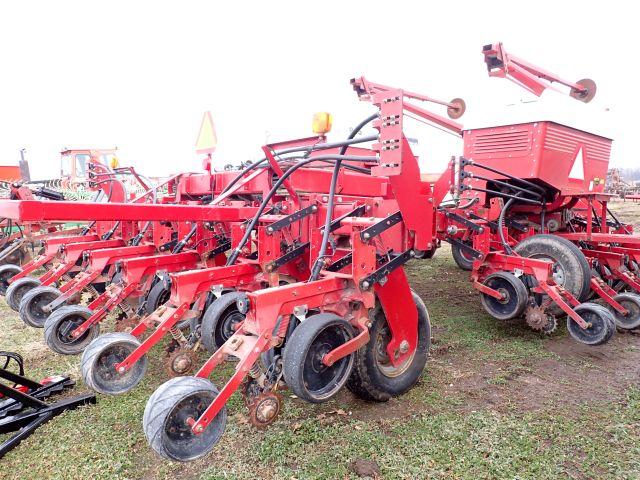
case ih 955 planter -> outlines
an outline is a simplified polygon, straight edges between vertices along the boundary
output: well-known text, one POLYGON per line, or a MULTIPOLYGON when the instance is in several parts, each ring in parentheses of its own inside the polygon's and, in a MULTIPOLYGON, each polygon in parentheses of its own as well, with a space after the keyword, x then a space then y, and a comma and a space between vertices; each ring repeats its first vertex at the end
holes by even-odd
MULTIPOLYGON (((283 403, 278 391, 286 385, 298 398, 315 403, 330 400, 344 385, 364 400, 383 401, 407 391, 416 383, 426 363, 431 340, 428 309, 411 290, 402 265, 412 258, 430 258, 443 240, 451 243, 457 263, 468 269, 486 310, 499 320, 524 316, 531 327, 546 332, 554 331, 558 317, 566 316, 570 336, 591 346, 607 342, 618 326, 631 328, 640 322, 640 303, 635 293, 640 239, 608 213, 602 189, 609 157, 610 139, 548 121, 469 130, 455 121, 466 109, 460 98, 446 103, 419 94, 358 78, 351 82, 360 100, 370 102, 376 111, 355 128, 346 141, 326 142, 328 116, 318 116, 318 136, 263 146, 264 158, 239 172, 221 172, 203 176, 214 199, 201 197, 198 205, 173 204, 149 205, 111 203, 81 214, 76 204, 17 201, 0 203, 0 215, 23 220, 94 220, 132 225, 129 235, 121 234, 123 244, 140 233, 140 223, 152 222, 151 232, 170 222, 182 251, 166 254, 151 237, 137 244, 151 247, 143 255, 104 261, 98 248, 77 264, 81 283, 93 276, 112 283, 88 308, 69 306, 52 311, 44 326, 64 341, 66 353, 84 350, 80 369, 86 383, 99 392, 118 395, 135 387, 146 373, 148 350, 166 336, 171 339, 170 374, 185 374, 196 365, 193 350, 202 343, 212 354, 194 375, 173 378, 158 388, 148 401, 142 424, 152 448, 163 457, 183 461, 197 458, 212 450, 225 429, 227 399, 240 388, 254 425, 264 427, 276 420, 283 403), (424 181, 403 129, 405 114, 461 135, 465 150, 434 183, 424 181), (128 323, 131 332, 112 332, 88 341, 82 340, 114 306, 130 295, 147 299, 146 313, 128 323), (208 379, 215 368, 231 358, 236 361, 232 375, 219 391, 208 379), (416 102, 431 102, 446 107, 450 119, 427 111, 416 102), (153 300, 154 282, 167 293, 166 303, 153 300), (581 178, 570 178, 576 159, 582 162, 581 178), (216 241, 203 247, 207 235, 191 238, 200 228, 216 241), (364 126, 372 124, 376 135, 357 136, 364 126), (169 267, 182 254, 187 268, 169 267), (70 319, 64 309, 77 309, 70 319)), ((592 98, 596 88, 592 81, 568 82, 510 55, 499 44, 486 46, 484 53, 490 75, 509 77, 538 95, 554 81, 569 88, 570 95, 585 102, 592 98)), ((57 305, 55 298, 42 309, 45 313, 57 305)))

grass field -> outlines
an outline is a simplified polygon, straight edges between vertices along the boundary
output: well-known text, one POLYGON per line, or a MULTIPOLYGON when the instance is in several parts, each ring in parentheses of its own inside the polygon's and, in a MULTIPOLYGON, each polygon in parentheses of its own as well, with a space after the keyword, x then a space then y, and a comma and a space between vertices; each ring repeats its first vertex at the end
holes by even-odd
MULTIPOLYGON (((485 314, 466 274, 456 268, 446 247, 430 261, 414 261, 408 269, 412 284, 429 308, 433 329, 433 349, 420 383, 407 394, 382 405, 362 402, 346 391, 329 403, 314 406, 288 397, 283 416, 267 431, 257 431, 247 423, 241 400, 234 395, 229 405, 229 421, 224 438, 211 455, 188 465, 160 460, 147 446, 140 423, 147 397, 166 379, 161 347, 152 354, 149 371, 142 385, 125 397, 99 396, 97 405, 65 413, 39 430, 0 461, 0 478, 211 479, 343 479, 367 477, 385 479, 407 478, 464 479, 635 479, 640 478, 640 339, 632 333, 619 333, 607 346, 585 347, 568 339, 564 325, 551 337, 541 337, 518 321, 500 323, 485 314)), ((48 351, 42 340, 42 331, 26 327, 0 299, 0 349, 17 351, 25 356, 29 373, 35 377, 64 372, 78 379, 78 357, 63 357, 48 351)), ((640 208, 623 204, 625 220, 637 220, 640 208)), ((80 381, 75 393, 86 390, 80 381)))

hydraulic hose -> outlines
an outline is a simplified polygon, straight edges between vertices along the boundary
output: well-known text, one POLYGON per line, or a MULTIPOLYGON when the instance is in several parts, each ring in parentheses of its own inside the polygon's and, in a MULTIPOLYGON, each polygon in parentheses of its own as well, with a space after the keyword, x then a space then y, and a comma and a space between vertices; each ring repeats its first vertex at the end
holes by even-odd
MULTIPOLYGON (((303 152, 311 153, 313 151, 334 148, 340 146, 342 147, 340 154, 343 155, 349 145, 376 140, 377 136, 371 136, 353 140, 353 138, 359 131, 358 127, 363 128, 361 127, 376 117, 372 116, 371 120, 367 119, 368 121, 361 126, 356 127, 352 133, 346 141, 316 144, 312 146, 296 147, 275 151, 274 150, 274 155, 280 155, 303 152)), ((267 158, 265 157, 244 169, 222 190, 221 194, 225 193, 231 188, 247 173, 261 165, 267 161, 267 158)))
POLYGON ((133 246, 138 246, 144 237, 145 234, 151 225, 153 221, 147 221, 146 223, 136 236, 132 239, 131 244, 133 246))
MULTIPOLYGON (((335 192, 340 169, 341 169, 342 160, 336 160, 335 163, 330 186, 325 223, 318 256, 314 262, 308 282, 316 280, 324 266, 326 253, 329 241, 330 229, 334 208, 335 192)), ((349 140, 353 139, 362 129, 366 125, 378 117, 378 112, 366 118, 355 127, 348 137, 349 140)), ((344 156, 349 144, 344 143, 340 150, 339 154, 344 156)), ((371 140, 378 140, 376 135, 364 138, 371 138, 371 140)))
POLYGON ((102 237, 102 240, 109 240, 114 234, 121 223, 121 221, 117 221, 109 231, 105 233, 102 237))
MULTIPOLYGON (((512 249, 507 242, 504 236, 503 226, 504 224, 504 218, 508 210, 511 206, 516 200, 516 198, 510 198, 501 210, 498 220, 498 231, 501 242, 505 249, 508 254, 514 254, 512 249)), ((515 197, 518 197, 522 192, 515 193, 515 197)))
POLYGON ((173 254, 180 253, 188 242, 193 236, 196 232, 197 228, 197 224, 195 222, 191 229, 176 245, 172 251, 173 254))
POLYGON ((256 213, 247 227, 244 235, 239 243, 232 252, 227 261, 226 265, 233 265, 237 259, 250 237, 254 228, 269 202, 283 183, 290 175, 303 166, 316 161, 329 160, 337 160, 361 162, 371 162, 377 160, 373 157, 361 156, 331 155, 324 155, 303 160, 292 166, 281 176, 268 193, 263 200, 256 213))

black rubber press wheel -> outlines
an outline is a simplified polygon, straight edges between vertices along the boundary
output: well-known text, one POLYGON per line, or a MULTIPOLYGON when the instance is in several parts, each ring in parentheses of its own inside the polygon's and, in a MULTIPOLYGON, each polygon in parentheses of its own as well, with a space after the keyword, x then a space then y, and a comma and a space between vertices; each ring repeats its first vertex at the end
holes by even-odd
POLYGON ((116 372, 115 365, 122 362, 135 350, 141 345, 138 339, 129 333, 121 332, 114 332, 97 337, 84 351, 81 361, 81 373, 86 384, 97 392, 110 395, 116 395, 126 393, 135 387, 143 378, 147 369, 147 356, 143 355, 130 369, 124 372, 116 372))
POLYGON ((567 327, 570 334, 575 340, 586 345, 594 346, 604 344, 610 340, 616 330, 614 317, 609 310, 602 306, 594 303, 587 302, 579 305, 574 309, 590 326, 585 329, 581 328, 571 317, 567 316, 567 327))
POLYGON ((73 355, 80 354, 99 334, 99 324, 94 324, 80 336, 76 338, 72 336, 72 332, 86 321, 93 313, 89 308, 82 306, 72 305, 70 306, 64 306, 54 311, 47 319, 44 325, 44 337, 45 341, 50 348, 57 353, 64 355, 73 355))
POLYGON ((640 295, 632 293, 622 293, 614 296, 614 300, 621 304, 624 308, 628 310, 628 315, 623 315, 613 309, 611 311, 614 317, 617 327, 626 330, 632 330, 640 327, 640 295))
POLYGON ((157 308, 165 303, 169 300, 171 294, 170 289, 165 287, 164 282, 159 281, 151 288, 147 296, 145 306, 145 312, 149 315, 153 313, 157 308))
POLYGON ((18 273, 22 272, 22 268, 17 265, 11 264, 8 264, 0 266, 0 295, 5 295, 8 287, 9 287, 9 280, 18 273))
POLYGON ((199 458, 210 452, 218 442, 224 432, 227 420, 227 411, 225 406, 221 410, 202 433, 194 434, 188 422, 189 419, 197 420, 218 395, 218 390, 209 380, 196 377, 178 377, 170 380, 159 387, 151 396, 147 402, 143 417, 143 429, 149 444, 155 452, 166 459, 185 462, 199 458))
POLYGON ((506 320, 518 317, 523 313, 526 307, 528 298, 528 292, 525 286, 520 279, 508 272, 498 272, 488 275, 482 284, 497 291, 502 294, 503 298, 499 299, 481 292, 481 301, 483 306, 488 313, 495 318, 501 320, 506 320))
MULTIPOLYGON (((474 258, 463 249, 456 245, 451 245, 451 248, 453 259, 460 269, 467 271, 472 271, 474 258)), ((465 242, 470 246, 472 245, 471 242, 465 242)))
POLYGON ((327 401, 337 394, 347 381, 352 370, 354 362, 354 353, 342 358, 330 366, 323 365, 322 358, 329 352, 350 340, 354 335, 353 327, 345 320, 333 313, 320 313, 309 317, 296 328, 286 344, 283 356, 283 370, 286 383, 292 391, 300 398, 312 403, 319 403, 327 401))
POLYGON ((52 302, 62 294, 57 288, 49 286, 39 286, 26 292, 23 296, 20 302, 19 311, 20 318, 29 326, 37 328, 43 328, 48 317, 50 316, 51 312, 45 311, 43 308, 52 302))
POLYGON ((229 292, 221 296, 211 303, 203 315, 201 329, 201 338, 204 345, 210 352, 214 352, 221 346, 235 333, 235 329, 239 323, 243 321, 245 317, 238 309, 236 303, 237 299, 245 294, 238 292, 229 292))
POLYGON ((41 283, 38 279, 31 277, 23 277, 16 280, 7 288, 5 298, 10 308, 17 312, 19 311, 20 303, 24 295, 30 290, 39 286, 41 283))

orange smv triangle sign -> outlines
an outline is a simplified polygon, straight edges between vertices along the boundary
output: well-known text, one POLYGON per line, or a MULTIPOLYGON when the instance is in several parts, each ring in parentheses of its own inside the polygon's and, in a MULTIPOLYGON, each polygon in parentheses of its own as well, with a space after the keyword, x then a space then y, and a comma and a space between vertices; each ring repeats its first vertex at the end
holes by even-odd
POLYGON ((199 154, 212 154, 215 150, 217 143, 217 137, 210 110, 204 113, 196 144, 196 152, 199 154))

